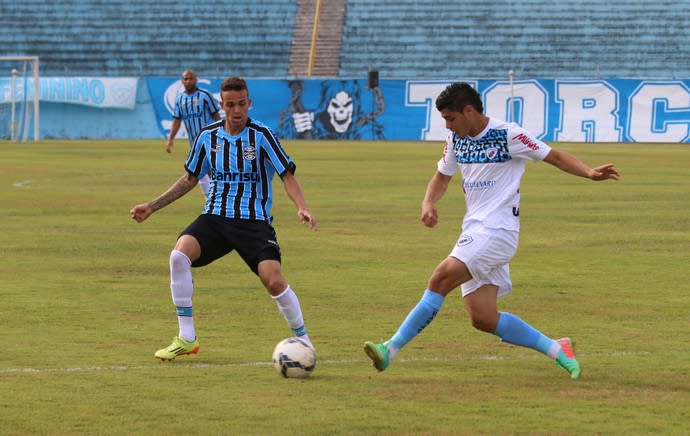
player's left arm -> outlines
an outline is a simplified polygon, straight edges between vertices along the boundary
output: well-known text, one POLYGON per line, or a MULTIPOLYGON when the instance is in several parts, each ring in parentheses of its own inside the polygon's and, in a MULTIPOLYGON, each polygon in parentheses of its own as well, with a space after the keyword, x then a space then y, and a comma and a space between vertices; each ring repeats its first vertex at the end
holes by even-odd
POLYGON ((563 171, 568 173, 595 181, 600 181, 609 179, 618 180, 620 175, 614 165, 609 163, 592 168, 585 164, 573 155, 567 152, 560 150, 551 149, 543 160, 549 163, 563 171))
POLYGON ((281 178, 288 196, 296 206, 299 212, 297 212, 301 222, 305 224, 309 224, 312 230, 317 230, 317 222, 315 216, 310 211, 306 203, 303 192, 300 185, 292 171, 288 170, 283 174, 281 178))

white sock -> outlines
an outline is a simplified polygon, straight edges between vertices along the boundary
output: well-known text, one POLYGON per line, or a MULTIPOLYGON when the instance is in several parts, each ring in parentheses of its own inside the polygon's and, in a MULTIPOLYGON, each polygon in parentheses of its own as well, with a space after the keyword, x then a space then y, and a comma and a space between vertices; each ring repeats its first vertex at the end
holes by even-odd
POLYGON ((294 335, 303 338, 311 343, 307 334, 299 301, 296 295, 289 285, 288 285, 284 291, 277 296, 272 296, 288 325, 292 330, 294 335))
POLYGON ((179 332, 179 336, 188 341, 192 341, 196 339, 192 309, 192 296, 194 292, 191 269, 191 262, 185 254, 177 250, 172 250, 170 257, 170 286, 173 302, 175 305, 178 316, 179 332))

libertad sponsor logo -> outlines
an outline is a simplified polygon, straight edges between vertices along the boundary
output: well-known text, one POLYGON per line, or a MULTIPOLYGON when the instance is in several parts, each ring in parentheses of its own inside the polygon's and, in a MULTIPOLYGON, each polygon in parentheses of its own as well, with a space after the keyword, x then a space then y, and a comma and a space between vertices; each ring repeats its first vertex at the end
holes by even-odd
POLYGON ((538 144, 525 135, 525 134, 522 133, 512 138, 521 142, 531 149, 533 150, 537 150, 540 148, 538 144))
POLYGON ((259 177, 258 173, 250 172, 224 172, 212 170, 211 174, 211 178, 216 181, 229 182, 259 182, 259 177))

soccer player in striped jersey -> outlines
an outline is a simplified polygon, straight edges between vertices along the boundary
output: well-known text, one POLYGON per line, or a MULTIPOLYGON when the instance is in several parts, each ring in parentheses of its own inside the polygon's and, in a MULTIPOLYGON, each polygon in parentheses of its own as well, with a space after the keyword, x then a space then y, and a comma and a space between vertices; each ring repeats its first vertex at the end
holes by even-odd
POLYGON ((155 357, 161 360, 174 360, 177 356, 198 353, 199 345, 194 326, 192 307, 193 285, 191 268, 204 266, 235 250, 258 277, 276 303, 293 334, 311 343, 305 327, 299 299, 281 272, 281 252, 272 223, 272 178, 276 174, 280 177, 288 196, 296 206, 299 220, 317 230, 317 220, 308 208, 301 188, 294 174, 296 166, 270 129, 259 121, 249 118, 248 113, 251 103, 246 82, 240 77, 230 77, 221 83, 221 104, 226 118, 204 128, 198 136, 185 162, 185 174, 155 200, 132 207, 131 216, 138 222, 143 222, 154 212, 170 204, 192 190, 201 176, 211 173, 211 186, 203 213, 181 233, 170 255, 170 287, 178 318, 179 332, 168 347, 156 351, 155 357))
MULTIPOLYGON (((184 70, 181 81, 185 89, 176 98, 173 119, 166 146, 166 152, 171 154, 173 147, 174 140, 179 130, 183 120, 189 141, 191 147, 202 128, 220 119, 220 108, 215 98, 206 90, 202 89, 197 86, 197 74, 192 70, 184 70)), ((210 184, 210 179, 208 175, 205 175, 199 179, 199 185, 204 195, 207 196, 210 184)))
POLYGON ((478 330, 496 335, 504 342, 533 349, 550 357, 574 379, 580 377, 581 367, 575 356, 573 343, 570 338, 551 339, 517 316, 497 309, 497 298, 511 292, 512 286, 508 264, 518 248, 520 183, 527 161, 544 161, 567 173, 597 181, 620 178, 613 163, 591 168, 569 153, 553 149, 517 125, 484 116, 480 95, 467 83, 457 82, 448 86, 437 98, 436 106, 451 132, 446 142, 443 155, 437 164, 437 170, 428 184, 422 204, 421 220, 428 227, 434 227, 439 219, 436 204, 444 195, 454 174, 461 173, 466 205, 461 234, 448 255, 435 269, 419 302, 412 310, 389 341, 381 343, 365 342, 364 349, 378 371, 385 370, 394 356, 432 321, 450 292, 459 287, 473 326, 478 330))

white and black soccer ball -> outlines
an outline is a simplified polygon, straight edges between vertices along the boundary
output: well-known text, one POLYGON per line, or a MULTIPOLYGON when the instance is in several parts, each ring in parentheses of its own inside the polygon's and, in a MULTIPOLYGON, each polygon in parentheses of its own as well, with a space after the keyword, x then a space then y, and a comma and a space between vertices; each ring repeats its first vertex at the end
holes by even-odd
POLYGON ((313 371, 316 364, 316 352, 308 342, 298 337, 291 337, 283 340, 277 344, 272 355, 272 360, 275 368, 284 378, 307 378, 313 371))

